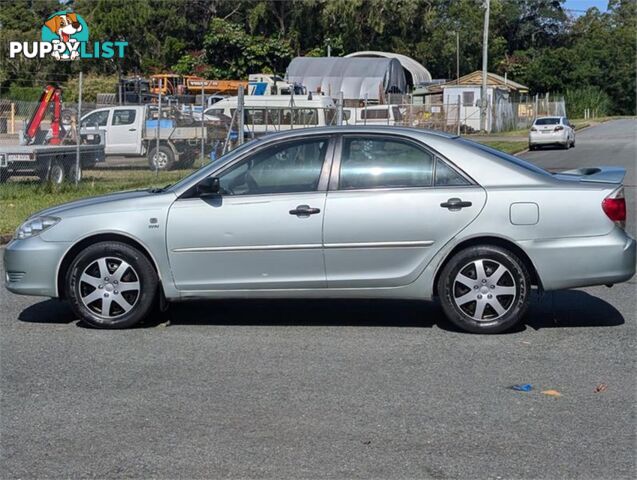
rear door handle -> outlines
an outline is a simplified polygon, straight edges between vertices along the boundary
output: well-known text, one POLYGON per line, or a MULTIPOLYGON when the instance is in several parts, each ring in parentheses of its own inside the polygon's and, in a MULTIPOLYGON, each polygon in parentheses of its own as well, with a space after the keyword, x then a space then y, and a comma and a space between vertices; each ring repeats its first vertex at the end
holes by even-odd
POLYGON ((313 208, 308 205, 299 205, 294 209, 289 211, 289 214, 299 216, 306 217, 311 215, 320 213, 320 209, 318 208, 313 208))
POLYGON ((449 209, 451 211, 457 211, 463 208, 472 206, 472 202, 468 201, 463 201, 459 198, 451 198, 446 202, 440 203, 440 207, 449 209))
POLYGON ((130 128, 129 131, 136 131, 136 128, 130 128))

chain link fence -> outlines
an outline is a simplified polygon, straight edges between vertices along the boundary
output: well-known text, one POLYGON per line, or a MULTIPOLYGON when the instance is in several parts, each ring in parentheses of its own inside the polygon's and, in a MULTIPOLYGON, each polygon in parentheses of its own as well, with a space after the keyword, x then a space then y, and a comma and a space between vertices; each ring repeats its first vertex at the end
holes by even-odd
MULTIPOLYGON (((470 134, 480 130, 480 108, 474 105, 463 105, 460 98, 457 103, 434 103, 427 99, 421 104, 416 104, 410 95, 392 95, 388 105, 377 105, 364 101, 343 101, 341 96, 333 99, 319 95, 291 95, 287 98, 263 96, 245 96, 241 90, 238 96, 224 99, 215 104, 215 96, 195 95, 185 104, 183 98, 156 95, 142 103, 131 102, 129 97, 119 102, 121 95, 110 93, 98 94, 94 101, 62 102, 59 114, 59 144, 78 145, 95 135, 104 146, 106 160, 89 166, 96 169, 133 169, 159 171, 195 169, 212 161, 246 141, 267 134, 297 129, 341 125, 384 125, 428 129, 458 134, 470 134), (77 134, 78 123, 81 134, 79 142, 77 134)), ((52 124, 55 108, 53 104, 47 106, 36 137, 25 139, 23 134, 29 122, 42 106, 41 102, 15 100, 0 91, 0 147, 29 143, 44 146, 50 141, 52 124)), ((565 115, 564 100, 539 95, 522 102, 499 101, 487 107, 487 123, 489 132, 499 132, 528 128, 538 115, 565 115)), ((82 86, 80 81, 79 98, 82 99, 82 86)))

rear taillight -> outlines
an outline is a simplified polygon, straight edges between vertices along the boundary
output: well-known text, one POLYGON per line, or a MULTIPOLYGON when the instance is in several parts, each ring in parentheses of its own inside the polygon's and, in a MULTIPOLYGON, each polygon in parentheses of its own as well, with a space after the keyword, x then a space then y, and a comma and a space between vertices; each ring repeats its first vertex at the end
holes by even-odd
POLYGON ((533 127, 531 129, 532 133, 533 132, 537 131, 537 128, 533 127))
POLYGON ((564 130, 564 127, 562 126, 558 126, 556 127, 555 127, 554 131, 559 131, 564 130))
POLYGON ((623 229, 625 227, 626 217, 626 205, 623 188, 621 187, 602 200, 602 208, 607 217, 623 229))

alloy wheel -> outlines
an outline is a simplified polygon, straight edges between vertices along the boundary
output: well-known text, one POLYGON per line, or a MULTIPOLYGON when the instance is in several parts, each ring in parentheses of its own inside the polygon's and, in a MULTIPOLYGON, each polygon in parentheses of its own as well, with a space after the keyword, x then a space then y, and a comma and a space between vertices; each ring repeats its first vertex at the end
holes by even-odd
POLYGON ((493 321, 505 315, 513 306, 517 291, 517 286, 514 278, 509 269, 499 262, 491 259, 479 259, 470 262, 458 271, 453 283, 453 299, 457 307, 467 316, 477 321, 493 321))
POLYGON ((141 291, 140 277, 132 266, 124 260, 114 257, 102 257, 90 263, 84 270, 79 279, 79 292, 81 300, 85 307, 103 319, 110 320, 120 317, 130 312, 139 300, 141 291))

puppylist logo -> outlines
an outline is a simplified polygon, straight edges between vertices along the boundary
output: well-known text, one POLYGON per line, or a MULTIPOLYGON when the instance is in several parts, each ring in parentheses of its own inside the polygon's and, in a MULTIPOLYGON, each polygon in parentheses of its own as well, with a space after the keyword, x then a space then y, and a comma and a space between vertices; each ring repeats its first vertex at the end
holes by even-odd
POLYGON ((123 58, 128 41, 110 41, 89 43, 89 29, 85 20, 78 13, 63 11, 58 11, 47 18, 41 30, 41 42, 9 42, 9 57, 13 59, 20 55, 26 58, 43 58, 49 55, 58 60, 68 61, 80 58, 84 59, 97 58, 107 59, 114 58, 123 58))

